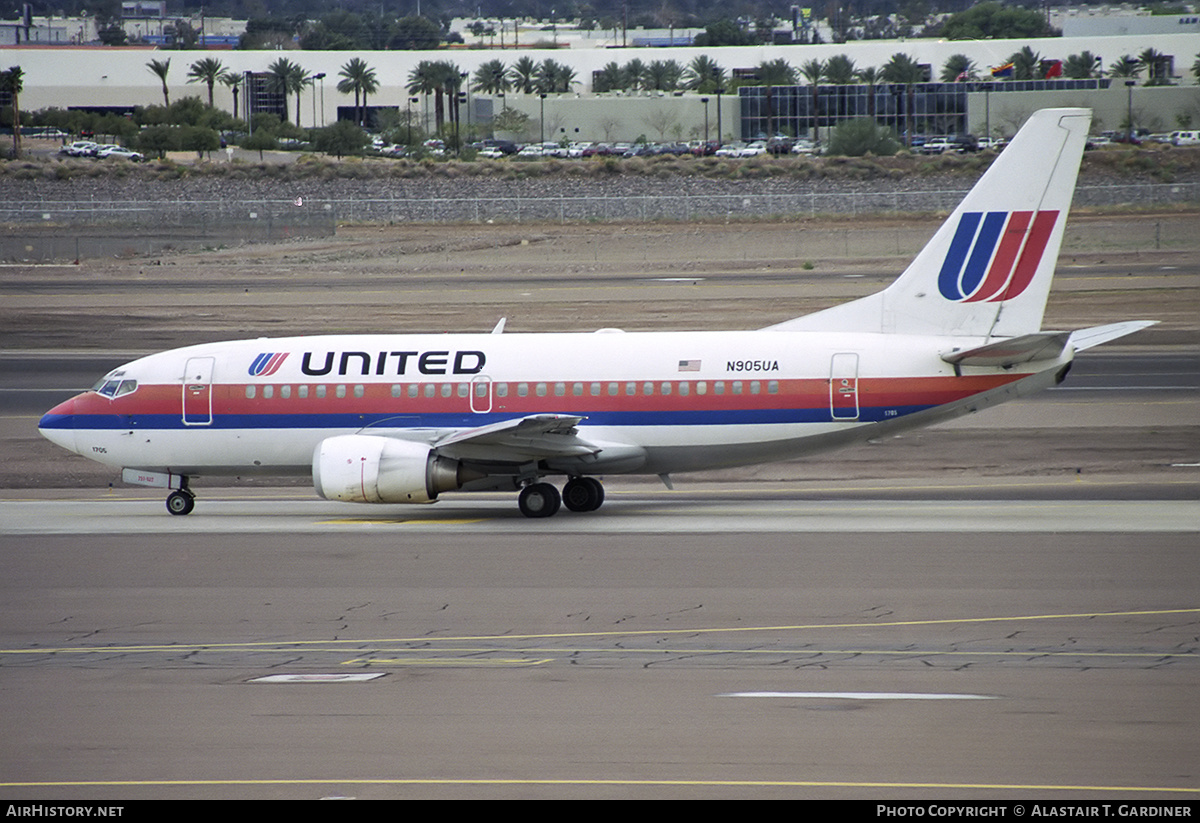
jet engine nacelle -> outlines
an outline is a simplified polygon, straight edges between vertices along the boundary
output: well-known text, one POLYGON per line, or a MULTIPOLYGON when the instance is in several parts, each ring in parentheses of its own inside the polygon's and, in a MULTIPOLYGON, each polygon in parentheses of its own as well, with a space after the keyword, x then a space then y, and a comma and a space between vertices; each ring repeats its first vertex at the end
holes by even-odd
POLYGON ((378 436, 346 435, 327 438, 318 444, 313 455, 313 481, 317 493, 324 499, 368 503, 425 503, 434 501, 440 492, 458 489, 462 486, 460 461, 439 456, 426 444, 378 436))

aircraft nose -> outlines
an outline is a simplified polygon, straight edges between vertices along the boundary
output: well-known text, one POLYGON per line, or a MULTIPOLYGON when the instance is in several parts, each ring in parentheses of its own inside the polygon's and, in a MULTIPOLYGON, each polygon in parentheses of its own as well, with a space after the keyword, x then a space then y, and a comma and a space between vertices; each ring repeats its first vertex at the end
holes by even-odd
POLYGON ((39 422, 38 427, 40 433, 49 440, 57 445, 73 452, 77 451, 76 442, 75 419, 75 405, 78 397, 73 397, 56 406, 44 414, 39 422))

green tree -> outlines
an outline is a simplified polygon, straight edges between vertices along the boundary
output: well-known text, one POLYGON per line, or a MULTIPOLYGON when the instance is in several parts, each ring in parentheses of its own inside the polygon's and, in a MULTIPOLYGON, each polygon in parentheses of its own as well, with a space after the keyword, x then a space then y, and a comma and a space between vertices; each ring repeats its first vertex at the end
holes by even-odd
POLYGON ((21 133, 19 95, 23 90, 23 71, 20 66, 12 66, 6 71, 0 71, 0 90, 8 93, 11 97, 11 105, 13 113, 13 158, 20 158, 21 142, 21 133))
POLYGON ((431 50, 436 49, 441 39, 441 31, 438 25, 424 16, 411 15, 398 20, 394 28, 394 32, 388 43, 388 48, 399 50, 431 50))
POLYGON ((705 32, 695 37, 693 42, 695 46, 702 47, 749 45, 755 44, 755 39, 745 31, 735 22, 726 17, 706 26, 705 32))
POLYGON ((279 148, 278 138, 269 129, 263 128, 256 129, 241 142, 241 147, 248 150, 255 150, 259 152, 260 161, 263 160, 263 152, 266 150, 275 150, 279 148))
POLYGON ((146 64, 148 69, 160 79, 164 98, 164 106, 170 107, 169 93, 167 83, 167 79, 170 67, 170 58, 163 60, 151 60, 146 64))
POLYGON ((163 124, 150 126, 140 131, 135 142, 135 147, 140 151, 148 156, 153 155, 163 159, 166 152, 180 149, 180 136, 178 127, 163 124))
POLYGON ((201 82, 205 83, 208 93, 208 106, 213 107, 214 86, 224 73, 225 69, 221 61, 217 58, 205 57, 191 64, 188 74, 188 83, 201 82))
POLYGON ((182 150, 196 151, 198 158, 202 158, 206 152, 210 152, 220 148, 220 138, 218 132, 214 129, 198 126, 183 126, 179 131, 179 145, 182 150))
POLYGON ((1039 11, 1005 5, 999 2, 985 2, 976 4, 964 11, 949 16, 942 25, 941 35, 950 40, 1013 39, 1054 36, 1044 17, 1039 11))
POLYGON ((367 136, 361 128, 348 121, 340 121, 327 127, 316 130, 314 136, 314 147, 319 151, 337 156, 339 158, 348 155, 362 154, 368 142, 367 136))
POLYGON ((840 123, 834 128, 826 152, 831 155, 850 156, 862 156, 868 154, 879 156, 893 156, 899 148, 899 143, 891 129, 877 124, 872 118, 858 118, 840 123))

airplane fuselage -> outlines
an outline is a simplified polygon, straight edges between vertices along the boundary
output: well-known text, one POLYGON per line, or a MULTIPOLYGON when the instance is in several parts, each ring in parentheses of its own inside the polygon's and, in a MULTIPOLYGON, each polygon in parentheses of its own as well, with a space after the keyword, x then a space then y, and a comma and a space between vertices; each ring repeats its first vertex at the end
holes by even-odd
MULTIPOLYGON (((433 443, 446 432, 541 414, 571 415, 585 419, 589 439, 610 445, 584 463, 566 456, 549 461, 565 471, 662 474, 784 459, 871 436, 873 427, 903 428, 912 416, 952 415, 971 410, 972 398, 1026 394, 1054 381, 1028 379, 1056 371, 1070 361, 1070 351, 1033 369, 955 368, 939 357, 947 349, 945 339, 918 336, 772 332, 602 333, 589 334, 417 335, 327 336, 230 342, 182 348, 134 361, 108 376, 109 389, 85 393, 46 415, 41 428, 58 443, 108 465, 187 474, 310 473, 314 447, 328 436, 365 432, 433 443)), ((470 443, 457 447, 458 456, 472 459, 470 443)), ((983 342, 960 337, 958 346, 983 342)))

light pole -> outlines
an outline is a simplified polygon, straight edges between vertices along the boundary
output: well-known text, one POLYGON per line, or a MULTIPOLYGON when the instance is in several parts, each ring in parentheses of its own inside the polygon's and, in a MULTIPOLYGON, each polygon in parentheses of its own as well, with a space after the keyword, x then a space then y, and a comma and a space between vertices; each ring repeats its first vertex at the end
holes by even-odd
MULTIPOLYGON (((326 77, 325 73, 318 73, 307 78, 313 89, 312 101, 313 111, 314 128, 319 127, 317 121, 317 93, 316 84, 311 83, 311 81, 322 81, 326 77)), ((321 118, 320 125, 324 124, 323 87, 323 81, 321 84, 321 99, 322 103, 321 110, 321 118)))
POLYGON ((419 97, 408 97, 407 106, 408 136, 407 145, 411 148, 413 144, 412 122, 413 120, 411 109, 413 103, 419 102, 419 97))
POLYGON ((1132 92, 1133 88, 1136 84, 1136 80, 1126 80, 1125 84, 1127 88, 1128 96, 1128 110, 1127 114, 1128 132, 1128 144, 1133 145, 1133 131, 1132 108, 1132 92))
POLYGON ((716 96, 717 116, 717 132, 718 130, 717 142, 721 144, 723 140, 722 133, 722 119, 721 96, 725 89, 722 87, 718 87, 715 92, 716 96))
POLYGON ((990 127, 990 85, 985 85, 984 89, 985 93, 985 136, 989 141, 989 147, 990 145, 991 136, 990 127))
POLYGON ((544 112, 545 102, 547 95, 546 93, 539 93, 540 101, 540 132, 541 138, 540 142, 544 144, 545 142, 545 123, 544 112))
POLYGON ((708 109, 709 97, 703 97, 700 101, 704 104, 705 118, 705 141, 704 152, 707 152, 709 137, 709 113, 708 109))

